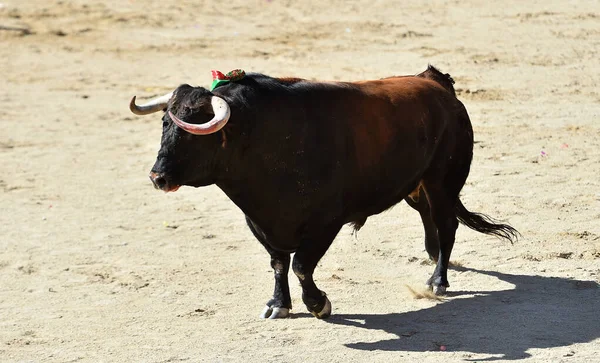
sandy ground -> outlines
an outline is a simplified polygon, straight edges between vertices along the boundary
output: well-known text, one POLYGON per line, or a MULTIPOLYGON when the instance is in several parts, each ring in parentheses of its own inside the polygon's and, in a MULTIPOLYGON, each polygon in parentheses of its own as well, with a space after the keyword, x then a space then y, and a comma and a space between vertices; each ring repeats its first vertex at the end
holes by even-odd
POLYGON ((298 362, 405 362, 454 361, 600 362, 600 88, 600 1, 505 1, 495 7, 488 1, 367 2, 321 1, 164 1, 0 0, 0 165, 0 361, 5 362, 298 362), (217 187, 186 188, 169 195, 153 190, 147 176, 156 156, 161 130, 159 116, 136 117, 127 110, 131 95, 144 99, 170 90, 182 83, 209 86, 211 68, 226 71, 237 68, 274 75, 334 80, 355 80, 421 72, 429 62, 452 74, 473 121, 477 145, 471 173, 462 198, 469 209, 490 214, 513 224, 524 236, 515 246, 459 227, 453 259, 458 266, 450 272, 451 294, 441 301, 414 298, 406 286, 419 290, 434 268, 427 262, 419 216, 404 204, 369 220, 356 239, 344 228, 316 271, 316 281, 333 302, 334 315, 324 322, 306 313, 295 277, 291 275, 294 308, 291 320, 267 321, 257 318, 274 287, 268 256, 246 227, 241 212, 217 187))

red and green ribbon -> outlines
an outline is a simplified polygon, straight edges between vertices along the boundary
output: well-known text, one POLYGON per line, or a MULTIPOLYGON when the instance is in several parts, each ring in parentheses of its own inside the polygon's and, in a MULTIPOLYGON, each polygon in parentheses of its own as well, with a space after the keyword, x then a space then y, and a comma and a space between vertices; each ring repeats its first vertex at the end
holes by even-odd
POLYGON ((220 71, 215 70, 211 70, 213 79, 210 90, 214 90, 215 88, 228 83, 232 81, 236 81, 240 80, 245 77, 245 71, 240 69, 236 69, 231 71, 226 74, 221 73, 220 71))

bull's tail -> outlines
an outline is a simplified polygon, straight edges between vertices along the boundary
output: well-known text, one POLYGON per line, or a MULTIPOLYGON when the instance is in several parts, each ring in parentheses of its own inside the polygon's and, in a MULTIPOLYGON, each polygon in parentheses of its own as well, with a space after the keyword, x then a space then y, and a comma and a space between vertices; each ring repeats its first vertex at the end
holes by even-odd
POLYGON ((512 243, 513 243, 519 238, 520 234, 518 231, 509 225, 500 223, 485 214, 469 212, 458 198, 455 207, 455 211, 459 221, 466 226, 474 230, 485 234, 497 236, 497 237, 506 239, 512 243))
POLYGON ((416 75, 418 77, 420 77, 433 80, 439 84, 447 90, 454 95, 456 95, 454 87, 454 81, 452 77, 447 73, 445 74, 441 72, 432 65, 428 65, 426 70, 416 75))

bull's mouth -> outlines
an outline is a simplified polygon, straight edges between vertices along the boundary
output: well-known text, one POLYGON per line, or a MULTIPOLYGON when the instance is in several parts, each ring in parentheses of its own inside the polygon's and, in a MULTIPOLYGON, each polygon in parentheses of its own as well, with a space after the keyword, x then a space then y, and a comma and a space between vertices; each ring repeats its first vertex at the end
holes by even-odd
POLYGON ((174 184, 166 179, 164 175, 153 172, 151 172, 149 176, 149 177, 153 184, 155 188, 164 191, 165 193, 177 191, 180 187, 180 185, 176 184, 174 184))
POLYGON ((170 186, 167 188, 162 188, 162 190, 166 193, 170 192, 174 192, 178 190, 181 187, 178 185, 173 185, 175 186, 170 186))

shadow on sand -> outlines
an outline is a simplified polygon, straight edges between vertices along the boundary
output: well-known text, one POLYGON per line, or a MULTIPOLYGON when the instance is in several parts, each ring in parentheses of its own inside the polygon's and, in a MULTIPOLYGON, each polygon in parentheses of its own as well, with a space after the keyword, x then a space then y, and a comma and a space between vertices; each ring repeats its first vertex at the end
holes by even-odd
POLYGON ((469 271, 489 275, 515 285, 513 290, 480 292, 451 292, 452 299, 430 308, 411 312, 380 315, 374 314, 337 314, 328 319, 328 323, 360 327, 365 329, 382 330, 397 336, 393 339, 374 342, 362 342, 346 344, 349 348, 372 351, 376 350, 393 351, 422 351, 439 350, 439 345, 445 345, 449 351, 459 351, 492 355, 484 360, 516 360, 529 357, 527 350, 533 348, 551 348, 592 341, 600 337, 600 291, 596 282, 560 278, 509 274, 465 268, 454 268, 463 271, 469 271), (472 297, 460 297, 468 294, 476 294, 472 297))

